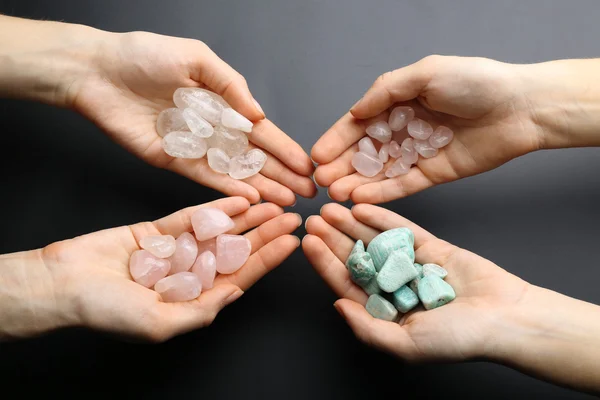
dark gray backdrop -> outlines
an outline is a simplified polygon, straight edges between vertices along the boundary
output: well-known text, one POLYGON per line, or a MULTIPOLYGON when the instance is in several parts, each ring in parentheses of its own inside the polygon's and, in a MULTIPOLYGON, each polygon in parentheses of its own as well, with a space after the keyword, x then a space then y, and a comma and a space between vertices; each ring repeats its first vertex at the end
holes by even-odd
MULTIPOLYGON (((113 31, 143 30, 201 39, 247 78, 252 90, 270 118, 308 150, 320 135, 357 100, 380 73, 414 62, 429 53, 485 56, 509 62, 527 63, 560 58, 598 56, 600 4, 596 1, 405 1, 177 0, 160 1, 0 0, 0 12, 21 16, 78 22, 113 31)), ((219 316, 212 326, 156 346, 127 344, 87 331, 64 331, 40 339, 0 345, 0 380, 3 394, 16 389, 24 396, 55 393, 89 395, 113 392, 121 384, 130 393, 150 398, 325 398, 361 399, 382 393, 380 388, 389 384, 408 397, 438 396, 580 398, 585 396, 535 380, 501 366, 482 363, 452 365, 410 366, 358 343, 331 305, 335 298, 299 251, 219 316)), ((433 189, 386 205, 445 239, 488 258, 529 281, 587 301, 600 303, 597 234, 600 162, 598 149, 572 149, 527 155, 490 173, 433 189)), ((0 102, 0 120, 3 128, 0 184, 1 253, 40 247, 54 241, 105 228, 159 217, 181 208, 221 196, 172 173, 149 167, 108 140, 90 123, 71 112, 29 103, 5 101, 0 102)), ((294 209, 306 219, 328 201, 324 188, 315 200, 300 199, 294 209)))

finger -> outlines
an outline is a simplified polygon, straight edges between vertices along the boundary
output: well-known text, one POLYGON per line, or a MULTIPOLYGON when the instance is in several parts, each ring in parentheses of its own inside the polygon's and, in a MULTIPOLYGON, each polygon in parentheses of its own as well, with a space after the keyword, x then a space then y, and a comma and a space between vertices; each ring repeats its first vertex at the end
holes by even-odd
POLYGON ((250 240, 252 254, 256 252, 261 248, 278 237, 287 234, 289 234, 296 230, 301 224, 302 220, 299 214, 291 213, 286 213, 268 221, 259 226, 245 235, 250 240))
POLYGON ((226 233, 230 234, 241 234, 262 224, 280 215, 285 211, 279 206, 272 203, 263 203, 249 207, 248 211, 236 215, 233 219, 235 227, 226 233))
POLYGON ((307 233, 317 236, 322 239, 331 250, 336 257, 343 262, 345 262, 353 247, 355 242, 350 238, 329 224, 320 216, 313 215, 308 218, 305 225, 307 233))
POLYGON ((314 175, 315 180, 318 185, 322 187, 328 187, 337 180, 354 173, 355 169, 352 165, 352 158, 358 150, 358 145, 355 144, 342 153, 339 157, 329 163, 317 166, 314 175))
POLYGON ((358 188, 365 185, 388 180, 384 173, 383 168, 382 171, 373 177, 366 177, 356 172, 351 175, 346 176, 332 183, 328 191, 330 197, 337 201, 343 202, 349 200, 353 192, 358 188))
POLYGON ((303 176, 309 176, 313 173, 314 167, 309 157, 299 144, 287 135, 268 119, 264 119, 256 123, 248 137, 251 142, 257 146, 269 152, 295 172, 303 176))
MULTIPOLYGON (((350 195, 353 202, 358 203, 367 203, 376 204, 388 202, 396 199, 405 197, 426 189, 435 184, 423 173, 419 167, 412 167, 408 174, 387 179, 384 174, 381 179, 369 182, 365 182, 360 185, 355 186, 350 195)), ((344 182, 345 186, 340 189, 341 193, 340 198, 344 195, 346 190, 351 187, 351 183, 344 182)))
POLYGON ((376 236, 381 232, 357 220, 353 215, 351 210, 341 205, 334 203, 330 203, 323 206, 321 210, 321 215, 326 222, 341 232, 357 240, 361 239, 367 244, 376 236))
POLYGON ((290 235, 284 235, 278 237, 259 249, 258 251, 252 254, 244 266, 234 273, 229 275, 218 275, 214 284, 230 283, 236 285, 245 291, 266 274, 278 266, 299 246, 300 242, 298 237, 290 235))
POLYGON ((365 304, 367 300, 367 295, 361 288, 353 283, 345 266, 320 237, 308 233, 304 238, 302 242, 303 250, 307 258, 316 271, 324 280, 337 296, 349 299, 365 304))
POLYGON ((294 192, 283 185, 271 179, 270 179, 259 173, 243 180, 257 189, 260 194, 261 198, 268 202, 272 202, 281 206, 289 206, 294 204, 296 200, 294 192))
POLYGON ((304 197, 311 198, 317 194, 317 190, 313 181, 308 177, 300 175, 291 170, 279 160, 270 154, 267 153, 267 160, 264 166, 260 172, 262 175, 287 187, 296 193, 304 197))
POLYGON ((351 109, 351 114, 357 118, 363 119, 372 117, 386 110, 396 103, 410 100, 419 96, 424 90, 430 79, 430 71, 429 64, 424 59, 414 64, 396 70, 391 72, 387 72, 378 77, 372 86, 362 98, 351 109))

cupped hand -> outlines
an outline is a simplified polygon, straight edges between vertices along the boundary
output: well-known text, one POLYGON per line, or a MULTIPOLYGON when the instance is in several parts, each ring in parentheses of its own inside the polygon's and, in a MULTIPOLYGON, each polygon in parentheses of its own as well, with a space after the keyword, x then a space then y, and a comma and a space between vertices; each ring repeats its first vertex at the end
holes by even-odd
POLYGON ((409 361, 457 361, 483 357, 491 357, 496 345, 496 328, 503 317, 512 313, 526 296, 531 286, 524 281, 485 259, 441 240, 408 220, 388 210, 368 204, 358 204, 351 210, 334 203, 323 206, 321 216, 311 216, 306 222, 307 235, 303 241, 303 248, 307 257, 316 270, 341 299, 334 304, 360 340, 409 361), (456 299, 441 307, 426 311, 420 306, 402 316, 399 323, 375 319, 368 314, 364 307, 368 297, 363 290, 352 282, 344 263, 356 240, 362 239, 367 245, 379 232, 398 227, 411 228, 415 236, 416 262, 441 264, 448 272, 446 280, 456 291, 456 299))
MULTIPOLYGON (((382 203, 410 195, 430 187, 491 170, 516 157, 538 149, 543 132, 534 120, 525 82, 521 77, 522 67, 482 58, 431 56, 406 67, 381 75, 357 104, 322 136, 312 149, 312 159, 319 164, 315 172, 315 181, 321 186, 328 187, 330 197, 338 201, 345 201, 350 198, 356 203, 382 203), (352 155, 358 151, 357 141, 364 136, 366 127, 376 120, 387 120, 390 110, 396 105, 408 105, 415 109, 416 117, 426 120, 435 128, 440 125, 448 126, 455 134, 453 141, 441 150, 437 156, 429 159, 421 158, 408 174, 389 179, 384 176, 385 169, 374 177, 368 178, 356 173, 351 164, 352 155)), ((387 167, 395 160, 391 158, 387 167)))
POLYGON ((291 205, 295 202, 295 194, 310 198, 316 194, 316 189, 310 177, 313 171, 313 165, 308 156, 299 145, 265 117, 261 109, 254 100, 244 78, 220 58, 202 41, 164 36, 145 32, 133 32, 122 34, 109 34, 103 38, 90 64, 89 71, 76 79, 70 86, 68 104, 95 123, 114 140, 132 153, 154 166, 168 169, 231 196, 242 196, 254 203, 262 199, 284 206, 291 205), (180 87, 202 87, 221 95, 233 108, 255 123, 253 130, 248 136, 251 146, 261 148, 268 156, 267 162, 259 174, 240 181, 210 170, 205 156, 201 159, 179 159, 167 155, 162 148, 155 126, 159 112, 174 105, 172 98, 174 91, 180 87))
POLYGON ((299 239, 291 234, 302 222, 297 214, 284 214, 279 206, 267 203, 251 206, 245 198, 233 197, 185 209, 153 222, 147 222, 105 230, 52 244, 43 249, 41 257, 46 268, 50 273, 57 298, 68 299, 72 309, 64 315, 74 315, 69 323, 130 337, 153 341, 162 341, 178 334, 209 325, 221 309, 238 298, 259 279, 286 259, 299 245, 299 239), (177 237, 182 233, 192 231, 190 216, 199 207, 217 207, 232 217, 235 223, 232 234, 245 234, 252 244, 252 254, 243 267, 231 275, 217 275, 213 288, 202 292, 198 298, 187 302, 164 303, 158 293, 133 281, 129 271, 129 258, 134 251, 139 250, 138 241, 146 235, 168 234, 177 237))

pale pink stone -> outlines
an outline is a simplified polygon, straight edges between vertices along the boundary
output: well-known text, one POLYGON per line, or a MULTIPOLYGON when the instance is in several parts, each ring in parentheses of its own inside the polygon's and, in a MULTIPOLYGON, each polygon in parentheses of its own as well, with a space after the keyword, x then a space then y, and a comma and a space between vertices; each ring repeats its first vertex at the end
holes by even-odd
POLYGON ((219 209, 215 208, 200 208, 193 213, 191 217, 191 223, 198 241, 204 241, 215 237, 232 229, 235 225, 233 221, 226 213, 219 209))
POLYGON ((402 158, 400 158, 395 161, 393 165, 392 165, 387 169, 385 174, 387 178, 392 178, 397 176, 406 174, 410 171, 411 167, 411 165, 403 162, 402 158))
POLYGON ((400 106, 396 107, 391 111, 388 123, 390 127, 393 131, 400 131, 413 119, 415 114, 414 110, 410 107, 400 106))
POLYGON ((416 139, 425 140, 429 138, 433 134, 433 130, 430 124, 423 120, 416 118, 408 123, 407 128, 409 135, 416 139))
POLYGON ((372 124, 366 128, 366 133, 371 137, 377 140, 382 143, 386 143, 391 140, 392 132, 387 122, 385 121, 379 121, 372 124))
POLYGON ((360 152, 358 152, 353 155, 352 161, 352 165, 356 170, 360 174, 367 177, 372 177, 378 174, 383 168, 383 164, 376 155, 376 157, 360 152))
POLYGON ((450 128, 443 126, 439 126, 433 133, 429 139, 429 142, 433 148, 441 148, 447 145, 452 140, 454 135, 452 130, 450 128))
POLYGON ((381 147, 378 155, 381 162, 386 163, 389 159, 389 147, 390 147, 389 143, 385 143, 387 144, 383 144, 382 147, 381 147))
POLYGON ((419 156, 414 147, 414 139, 408 138, 402 142, 401 147, 401 156, 405 164, 411 164, 409 165, 415 164, 418 160, 418 156, 419 156))
POLYGON ((199 255, 197 259, 192 268, 192 272, 196 274, 199 277, 203 290, 207 290, 212 288, 216 273, 216 258, 211 251, 205 251, 199 255))
POLYGON ((176 246, 176 242, 174 237, 170 235, 151 235, 145 237, 141 239, 139 243, 141 248, 146 250, 156 257, 161 258, 167 258, 171 256, 175 252, 176 246))
POLYGON ((216 238, 213 238, 208 240, 198 242, 198 254, 201 254, 207 251, 214 253, 212 254, 216 254, 216 238))
POLYGON ((401 156, 401 148, 399 144, 395 141, 391 141, 390 144, 389 149, 389 153, 390 157, 395 158, 397 158, 401 156))
POLYGON ((217 252, 216 256, 217 264, 217 271, 222 274, 230 274, 235 272, 244 265, 244 263, 248 260, 251 250, 251 243, 245 236, 222 234, 217 237, 217 252))
POLYGON ((198 297, 202 290, 201 282, 197 275, 191 272, 180 272, 164 278, 158 281, 154 286, 154 290, 161 295, 162 300, 165 302, 182 302, 192 300, 198 297))
POLYGON ((171 263, 171 269, 170 274, 172 275, 176 273, 188 271, 195 261, 198 253, 198 248, 197 243, 192 234, 188 232, 185 232, 178 237, 176 241, 176 249, 173 255, 169 259, 171 263))
POLYGON ((157 282, 168 274, 171 268, 171 264, 169 260, 157 258, 146 250, 137 250, 132 253, 129 262, 130 273, 134 281, 146 287, 150 288, 157 282))
POLYGON ((427 140, 414 140, 413 144, 415 149, 418 154, 425 158, 431 158, 437 155, 438 153, 438 149, 434 148, 427 140))
POLYGON ((364 152, 362 153, 368 154, 374 157, 375 157, 379 154, 378 153, 372 141, 369 137, 363 137, 358 143, 359 152, 364 152))

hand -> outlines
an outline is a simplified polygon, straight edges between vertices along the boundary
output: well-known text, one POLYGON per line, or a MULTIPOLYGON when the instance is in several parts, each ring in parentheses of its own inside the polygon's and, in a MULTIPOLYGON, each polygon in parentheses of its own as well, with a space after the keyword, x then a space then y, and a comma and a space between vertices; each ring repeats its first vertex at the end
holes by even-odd
POLYGON ((243 198, 237 197, 218 200, 198 207, 218 207, 232 217, 235 223, 234 234, 244 234, 252 242, 252 255, 243 267, 232 275, 217 275, 213 288, 204 292, 196 299, 188 302, 174 303, 163 303, 159 294, 134 282, 129 273, 129 258, 134 251, 139 249, 138 242, 145 235, 169 234, 175 237, 186 231, 192 231, 190 216, 197 207, 188 208, 153 222, 147 222, 105 230, 52 244, 36 252, 36 257, 42 264, 0 269, 0 305, 0 337, 25 337, 61 326, 80 326, 156 342, 165 340, 175 335, 209 325, 221 309, 237 299, 259 279, 286 259, 299 245, 299 239, 289 234, 301 224, 298 214, 284 214, 279 206, 268 203, 252 206, 243 198), (13 294, 3 297, 2 288, 12 288, 13 294), (21 302, 14 305, 14 298, 22 298, 21 302), (55 315, 54 320, 48 320, 47 315, 55 315))
POLYGON ((493 169, 514 158, 539 148, 543 133, 533 118, 523 67, 480 58, 430 56, 414 64, 380 76, 360 101, 322 136, 312 149, 312 159, 319 164, 315 173, 317 185, 329 187, 329 196, 338 201, 345 201, 350 198, 356 203, 382 203, 410 195, 433 186, 493 169), (384 176, 385 170, 371 179, 357 174, 351 165, 352 156, 358 150, 357 141, 364 136, 366 127, 376 120, 386 120, 393 105, 409 105, 415 109, 416 116, 430 122, 435 129, 439 125, 449 126, 455 134, 452 142, 431 159, 420 159, 408 174, 389 179, 384 176))

